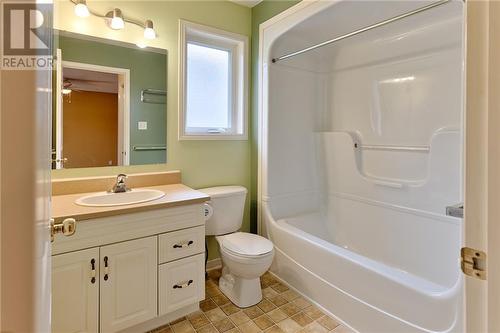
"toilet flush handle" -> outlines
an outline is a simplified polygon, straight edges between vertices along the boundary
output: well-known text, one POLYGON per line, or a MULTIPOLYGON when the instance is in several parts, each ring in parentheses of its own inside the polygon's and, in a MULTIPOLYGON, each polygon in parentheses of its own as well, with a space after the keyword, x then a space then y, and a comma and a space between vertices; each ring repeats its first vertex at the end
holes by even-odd
POLYGON ((208 203, 204 203, 204 211, 205 221, 206 221, 212 217, 213 213, 213 207, 207 202, 208 203))

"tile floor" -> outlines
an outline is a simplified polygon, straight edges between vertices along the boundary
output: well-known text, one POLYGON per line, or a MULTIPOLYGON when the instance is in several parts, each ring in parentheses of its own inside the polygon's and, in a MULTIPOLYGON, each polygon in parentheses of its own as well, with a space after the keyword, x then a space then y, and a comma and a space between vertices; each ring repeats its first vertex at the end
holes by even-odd
POLYGON ((256 333, 260 332, 273 333, 325 333, 329 332, 336 333, 348 333, 353 332, 325 314, 307 300, 283 284, 269 273, 264 274, 261 279, 261 283, 263 290, 263 300, 255 306, 243 309, 236 307, 220 291, 218 287, 218 280, 220 276, 220 270, 209 271, 209 276, 206 281, 206 298, 200 304, 200 311, 194 313, 151 331, 148 333, 256 333))

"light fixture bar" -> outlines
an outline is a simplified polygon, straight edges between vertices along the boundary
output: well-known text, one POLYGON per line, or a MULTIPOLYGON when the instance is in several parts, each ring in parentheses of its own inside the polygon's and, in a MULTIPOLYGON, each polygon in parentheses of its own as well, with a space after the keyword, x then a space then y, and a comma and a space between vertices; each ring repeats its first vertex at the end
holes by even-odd
MULTIPOLYGON (((156 38, 157 36, 156 32, 153 28, 153 24, 152 20, 145 20, 144 23, 135 20, 129 19, 121 15, 121 17, 124 23, 128 23, 139 27, 145 30, 145 31, 149 29, 153 30, 154 34, 155 38, 149 38, 147 39, 152 39, 156 38)), ((90 9, 86 3, 85 1, 79 0, 68 0, 75 5, 75 6, 79 4, 84 3, 87 5, 88 12, 93 16, 105 19, 109 19, 113 17, 108 16, 109 13, 112 13, 117 10, 121 12, 122 11, 118 8, 113 9, 115 10, 109 12, 105 15, 103 15, 90 9)), ((148 32, 148 36, 152 36, 152 32, 148 32)))

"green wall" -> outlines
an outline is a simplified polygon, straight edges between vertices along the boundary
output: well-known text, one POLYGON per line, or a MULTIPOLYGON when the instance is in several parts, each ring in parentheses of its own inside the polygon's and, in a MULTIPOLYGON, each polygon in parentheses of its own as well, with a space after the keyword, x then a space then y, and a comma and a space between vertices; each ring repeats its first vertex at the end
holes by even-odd
POLYGON ((251 145, 251 191, 250 195, 251 203, 251 231, 256 233, 257 229, 257 200, 258 154, 258 68, 259 46, 259 28, 260 24, 301 1, 297 0, 290 1, 286 0, 265 0, 252 9, 252 31, 251 62, 251 74, 252 78, 251 91, 250 133, 251 145))
MULTIPOLYGON (((181 170, 183 183, 194 188, 200 188, 219 185, 241 185, 250 189, 250 140, 202 141, 178 141, 178 34, 179 18, 251 37, 251 9, 228 1, 92 1, 88 4, 97 11, 104 12, 110 8, 119 7, 124 14, 139 19, 152 19, 159 36, 152 46, 168 50, 167 86, 168 96, 166 108, 167 116, 167 164, 136 165, 124 167, 114 167, 56 170, 52 174, 53 178, 83 177, 115 175, 121 172, 126 173, 151 172, 170 170, 181 170)), ((142 35, 142 29, 128 25, 122 31, 113 31, 106 27, 102 19, 93 17, 81 19, 74 16, 74 6, 70 1, 64 0, 55 2, 54 28, 59 30, 90 35, 103 38, 110 38, 135 44, 135 36, 142 35)), ((248 197, 246 205, 242 230, 250 231, 250 201, 248 197)), ((215 239, 209 239, 209 259, 218 257, 215 239)))
MULTIPOLYGON (((246 206, 242 231, 256 231, 257 165, 257 94, 258 29, 259 24, 293 5, 299 1, 264 1, 252 9, 225 1, 141 1, 109 2, 103 1, 93 2, 94 6, 103 11, 118 4, 124 13, 133 13, 134 17, 152 19, 159 34, 159 38, 153 46, 168 49, 168 70, 167 87, 168 93, 167 108, 167 163, 137 166, 82 169, 57 170, 52 173, 53 178, 81 177, 115 175, 119 173, 148 172, 171 170, 182 170, 183 183, 194 188, 199 188, 218 185, 243 185, 251 191, 246 206), (251 37, 251 94, 249 118, 249 141, 178 141, 178 118, 177 90, 178 70, 178 19, 183 19, 246 35, 251 37)), ((55 7, 55 28, 78 33, 88 31, 89 35, 132 42, 136 42, 123 34, 131 31, 116 32, 104 27, 98 29, 102 24, 100 20, 75 19, 72 4, 68 1, 57 1, 55 7)), ((209 259, 218 257, 216 242, 209 240, 209 259)))
POLYGON ((142 49, 113 45, 101 42, 87 40, 65 36, 58 36, 58 45, 62 52, 62 61, 71 61, 111 67, 125 68, 130 70, 130 165, 166 163, 166 151, 134 151, 133 146, 138 145, 153 146, 166 145, 166 113, 164 104, 153 104, 141 102, 140 97, 141 90, 146 88, 162 90, 166 90, 167 70, 167 55, 155 52, 149 52, 142 49), (148 130, 138 130, 137 121, 148 121, 148 130))

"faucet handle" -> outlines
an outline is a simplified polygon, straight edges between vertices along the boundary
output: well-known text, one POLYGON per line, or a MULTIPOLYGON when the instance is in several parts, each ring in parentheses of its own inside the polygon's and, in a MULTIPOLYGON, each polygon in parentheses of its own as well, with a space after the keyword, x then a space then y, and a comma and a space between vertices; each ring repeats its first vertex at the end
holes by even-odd
POLYGON ((123 183, 128 176, 125 174, 121 174, 123 173, 119 174, 118 173, 117 179, 117 183, 123 183))

